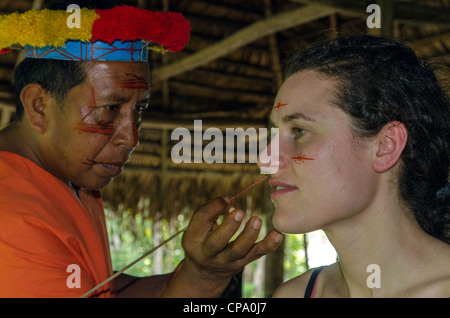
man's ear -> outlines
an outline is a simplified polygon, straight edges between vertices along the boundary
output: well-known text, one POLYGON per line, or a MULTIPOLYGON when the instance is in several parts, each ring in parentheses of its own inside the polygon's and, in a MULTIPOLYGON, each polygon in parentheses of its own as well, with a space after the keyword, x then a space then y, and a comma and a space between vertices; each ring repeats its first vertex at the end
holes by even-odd
POLYGON ((22 90, 20 96, 21 101, 24 108, 24 111, 29 121, 31 127, 39 133, 44 134, 46 130, 46 124, 45 111, 46 103, 48 99, 49 95, 46 89, 45 89, 39 84, 35 83, 31 83, 26 85, 22 90))
POLYGON ((376 149, 375 157, 373 161, 373 168, 378 172, 382 172, 386 171, 395 165, 398 161, 406 144, 407 140, 407 130, 403 123, 396 121, 390 122, 384 126, 377 136, 375 145, 376 149))

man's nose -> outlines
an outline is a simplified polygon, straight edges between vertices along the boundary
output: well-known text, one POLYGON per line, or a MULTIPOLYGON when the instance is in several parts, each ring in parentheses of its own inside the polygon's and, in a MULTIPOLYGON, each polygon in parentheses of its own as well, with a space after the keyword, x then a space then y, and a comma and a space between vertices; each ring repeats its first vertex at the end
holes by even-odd
POLYGON ((139 142, 138 131, 139 120, 135 118, 134 114, 128 114, 121 117, 118 121, 118 125, 115 127, 116 129, 115 135, 113 137, 113 141, 115 145, 119 145, 123 146, 127 149, 132 149, 137 146, 138 142, 139 142))

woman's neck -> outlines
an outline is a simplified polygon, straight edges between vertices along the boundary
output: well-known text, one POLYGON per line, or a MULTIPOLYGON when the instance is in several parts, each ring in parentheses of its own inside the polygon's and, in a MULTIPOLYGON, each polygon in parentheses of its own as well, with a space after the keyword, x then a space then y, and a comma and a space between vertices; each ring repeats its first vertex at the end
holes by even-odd
POLYGON ((343 279, 341 288, 348 291, 348 297, 393 297, 400 294, 424 272, 436 257, 432 257, 436 252, 436 247, 442 244, 435 244, 437 240, 425 233, 416 222, 412 212, 400 204, 394 194, 377 201, 360 213, 348 219, 340 221, 327 227, 324 231, 335 248, 339 256, 339 264, 343 279))

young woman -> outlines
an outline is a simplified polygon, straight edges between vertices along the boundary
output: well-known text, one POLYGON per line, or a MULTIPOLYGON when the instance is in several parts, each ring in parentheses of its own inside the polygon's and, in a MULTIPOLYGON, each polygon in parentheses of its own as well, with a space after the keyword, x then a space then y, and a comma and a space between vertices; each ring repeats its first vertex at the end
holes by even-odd
POLYGON ((271 116, 272 125, 279 128, 279 168, 269 182, 274 189, 271 196, 276 208, 273 220, 276 229, 285 233, 304 233, 319 229, 324 230, 337 252, 340 259, 335 264, 311 270, 283 284, 275 293, 274 297, 450 297, 450 220, 449 205, 450 189, 448 181, 450 153, 450 127, 449 102, 429 67, 417 59, 413 51, 402 44, 391 40, 367 36, 357 36, 318 43, 307 50, 294 55, 287 64, 284 83, 277 94, 271 116))

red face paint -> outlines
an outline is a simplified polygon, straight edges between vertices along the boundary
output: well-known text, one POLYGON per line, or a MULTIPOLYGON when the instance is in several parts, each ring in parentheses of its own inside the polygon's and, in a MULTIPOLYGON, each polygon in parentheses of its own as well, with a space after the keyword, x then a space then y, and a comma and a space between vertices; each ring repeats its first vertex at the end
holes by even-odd
POLYGON ((103 124, 101 118, 95 118, 98 117, 94 112, 98 109, 96 105, 95 95, 95 91, 93 86, 91 86, 90 91, 90 100, 89 104, 84 112, 85 113, 80 123, 76 125, 76 129, 84 132, 95 133, 112 136, 114 127, 113 123, 103 124), (92 121, 94 122, 87 122, 92 121))
POLYGON ((316 160, 312 158, 303 157, 305 156, 301 153, 296 157, 292 157, 290 158, 296 160, 296 163, 299 164, 303 162, 305 161, 303 160, 316 160))
POLYGON ((285 103, 287 104, 282 104, 281 102, 277 102, 279 103, 275 106, 274 107, 273 109, 280 109, 280 107, 286 106, 289 104, 285 103))
POLYGON ((120 87, 125 88, 141 88, 148 89, 149 87, 148 83, 146 79, 140 76, 133 74, 129 73, 125 74, 134 78, 131 79, 122 81, 120 84, 120 87))
POLYGON ((79 123, 76 127, 78 130, 91 133, 96 133, 106 135, 111 135, 113 134, 114 126, 113 124, 103 125, 99 125, 83 123, 79 123))

